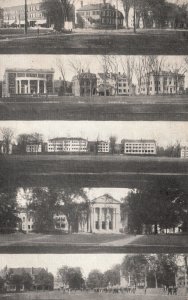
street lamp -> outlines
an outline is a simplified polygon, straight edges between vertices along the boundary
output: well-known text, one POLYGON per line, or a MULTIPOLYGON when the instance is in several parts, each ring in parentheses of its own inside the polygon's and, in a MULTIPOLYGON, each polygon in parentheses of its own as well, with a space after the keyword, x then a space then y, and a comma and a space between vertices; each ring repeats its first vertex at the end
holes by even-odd
POLYGON ((27 15, 27 0, 25 0, 25 33, 27 36, 27 22, 28 24, 27 15))

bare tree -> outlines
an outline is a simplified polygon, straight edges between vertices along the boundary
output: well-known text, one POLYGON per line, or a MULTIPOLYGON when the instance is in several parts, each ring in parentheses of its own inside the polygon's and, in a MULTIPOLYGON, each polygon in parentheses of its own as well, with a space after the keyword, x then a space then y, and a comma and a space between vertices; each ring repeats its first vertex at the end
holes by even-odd
POLYGON ((65 94, 67 91, 67 86, 66 75, 66 71, 65 64, 63 59, 59 57, 58 59, 57 57, 56 64, 57 66, 61 75, 62 79, 62 84, 61 88, 63 89, 62 94, 65 94))
POLYGON ((129 21, 128 23, 129 17, 129 12, 131 7, 133 6, 134 2, 133 0, 122 0, 122 2, 125 14, 125 18, 126 28, 129 28, 129 21))
POLYGON ((84 58, 79 56, 76 57, 75 55, 74 60, 70 60, 70 58, 68 61, 69 65, 74 72, 78 75, 79 75, 83 72, 87 72, 88 71, 90 66, 90 62, 89 59, 84 59, 86 58, 82 59, 84 58))
POLYGON ((167 67, 168 71, 173 73, 173 74, 175 81, 175 85, 176 93, 177 95, 180 91, 179 92, 180 84, 181 81, 183 86, 184 84, 184 76, 185 74, 188 70, 188 57, 185 57, 184 62, 179 62, 181 63, 175 62, 172 64, 168 64, 167 67), (187 60, 187 64, 186 62, 187 60))
POLYGON ((136 64, 135 57, 131 56, 124 56, 120 58, 121 65, 123 69, 123 72, 126 74, 128 82, 129 92, 131 94, 132 94, 132 90, 133 78, 135 72, 136 64))
POLYGON ((118 64, 117 57, 112 55, 102 55, 98 57, 99 63, 101 64, 103 72, 104 78, 104 96, 107 96, 107 91, 108 81, 110 77, 111 74, 114 73, 115 77, 116 84, 115 91, 117 94, 117 86, 118 64))
POLYGON ((0 130, 2 137, 4 145, 5 146, 4 149, 5 154, 10 154, 11 150, 11 146, 12 140, 14 136, 14 134, 13 130, 9 128, 4 127, 0 129, 0 130))

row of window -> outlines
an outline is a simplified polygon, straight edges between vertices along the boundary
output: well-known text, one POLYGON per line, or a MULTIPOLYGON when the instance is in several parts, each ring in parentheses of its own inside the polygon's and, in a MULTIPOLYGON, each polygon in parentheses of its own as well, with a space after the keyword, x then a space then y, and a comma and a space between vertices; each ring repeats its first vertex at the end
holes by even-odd
POLYGON ((126 89, 118 89, 118 93, 129 93, 129 88, 128 90, 126 89))
MULTIPOLYGON (((116 19, 114 18, 103 18, 105 17, 101 18, 101 23, 104 24, 111 25, 115 25, 116 23, 116 19)), ((123 21, 122 20, 118 20, 118 25, 122 25, 123 23, 123 21)))
POLYGON ((154 153, 154 150, 125 150, 126 153, 154 153))

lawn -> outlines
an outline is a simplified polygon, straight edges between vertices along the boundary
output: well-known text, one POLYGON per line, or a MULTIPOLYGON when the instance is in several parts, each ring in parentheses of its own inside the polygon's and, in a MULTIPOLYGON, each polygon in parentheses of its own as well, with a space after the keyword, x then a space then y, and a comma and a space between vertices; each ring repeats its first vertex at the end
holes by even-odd
POLYGON ((182 253, 187 252, 188 246, 188 235, 162 235, 156 236, 152 235, 148 236, 140 236, 113 234, 82 234, 60 235, 27 234, 23 234, 15 233, 17 234, 5 235, 0 235, 0 253, 150 253, 167 252, 172 253, 175 251, 178 253, 182 253))
POLYGON ((131 32, 93 32, 78 32, 68 35, 64 34, 42 35, 39 37, 27 37, 29 38, 21 37, 20 39, 14 38, 5 41, 1 40, 0 47, 0 53, 4 54, 8 54, 12 53, 17 54, 25 53, 32 54, 74 54, 121 54, 123 55, 128 54, 132 55, 139 54, 150 54, 173 55, 182 54, 186 55, 188 52, 188 42, 187 44, 188 31, 167 31, 138 31, 136 35, 131 32))
POLYGON ((50 99, 38 98, 13 98, 4 100, 0 105, 0 118, 6 120, 49 120, 47 119, 56 120, 119 120, 152 120, 188 121, 188 102, 187 97, 114 97, 108 97, 107 99, 104 97, 92 97, 92 99, 69 97, 58 97, 50 99))
POLYGON ((183 300, 187 299, 187 298, 183 296, 179 296, 153 295, 139 295, 117 294, 103 294, 91 293, 79 292, 68 294, 64 294, 60 291, 55 291, 53 292, 37 292, 39 293, 33 292, 29 293, 17 294, 1 296, 2 300, 6 299, 7 300, 89 300, 87 299, 94 300, 147 300, 178 300, 183 300))

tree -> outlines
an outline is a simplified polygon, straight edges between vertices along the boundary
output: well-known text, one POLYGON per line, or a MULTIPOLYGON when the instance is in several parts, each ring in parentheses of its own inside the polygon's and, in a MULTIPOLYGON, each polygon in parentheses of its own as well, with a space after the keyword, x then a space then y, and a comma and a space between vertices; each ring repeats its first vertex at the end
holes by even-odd
POLYGON ((3 278, 1 276, 0 279, 0 293, 4 291, 4 284, 5 282, 3 278))
POLYGON ((65 95, 67 91, 67 86, 66 75, 65 71, 66 72, 65 64, 62 58, 58 58, 57 61, 57 66, 60 72, 62 79, 61 87, 60 88, 60 93, 58 94, 62 95, 65 95))
POLYGON ((157 254, 158 266, 158 270, 157 274, 159 283, 164 286, 175 286, 176 284, 176 274, 178 269, 176 260, 176 256, 173 254, 157 254))
POLYGON ((144 282, 144 286, 148 287, 147 286, 147 281, 148 263, 146 258, 145 255, 138 254, 140 255, 126 255, 124 259, 121 266, 122 273, 126 276, 130 276, 131 281, 135 283, 133 284, 136 286, 144 282))
POLYGON ((111 154, 115 154, 116 148, 116 144, 117 138, 114 136, 110 136, 109 141, 110 139, 110 150, 111 154))
POLYGON ((169 145, 165 148, 163 147, 159 147, 158 145, 157 150, 158 156, 175 157, 180 157, 181 147, 181 143, 178 141, 175 142, 177 143, 173 145, 169 145))
POLYGON ((42 269, 35 277, 35 285, 37 289, 48 290, 53 290, 54 284, 54 276, 46 270, 44 269, 42 269))
POLYGON ((17 193, 15 189, 11 188, 8 186, 6 189, 5 187, 0 189, 0 229, 8 229, 6 230, 15 229, 19 220, 19 219, 17 216, 17 206, 16 195, 17 193))
POLYGON ((8 128, 3 127, 5 128, 0 128, 0 132, 2 136, 3 142, 5 146, 4 149, 5 154, 10 154, 11 152, 11 148, 12 140, 14 136, 14 133, 12 129, 8 128))
POLYGON ((122 213, 128 213, 128 217, 129 219, 128 224, 130 232, 136 231, 141 234, 145 226, 145 233, 152 233, 152 226, 154 226, 154 231, 157 235, 158 231, 158 228, 165 230, 169 228, 173 228, 181 224, 187 215, 187 203, 186 199, 187 195, 187 190, 178 183, 175 178, 174 180, 167 177, 165 182, 163 178, 159 178, 155 179, 155 181, 147 183, 135 191, 131 191, 126 198, 122 206, 122 213))
POLYGON ((62 266, 58 271, 58 274, 61 278, 64 285, 65 286, 69 286, 70 289, 79 289, 79 290, 83 287, 84 281, 82 272, 80 268, 78 267, 75 268, 66 266, 62 266))
POLYGON ((103 282, 104 276, 103 278, 103 273, 102 273, 98 270, 94 269, 96 270, 92 270, 89 274, 87 280, 87 287, 91 289, 99 288, 103 286, 103 282))
POLYGON ((46 232, 53 231, 55 226, 54 221, 54 215, 61 212, 66 216, 68 222, 69 228, 69 232, 74 231, 78 231, 78 225, 80 221, 81 223, 86 216, 87 218, 87 213, 89 208, 89 204, 87 198, 86 192, 81 188, 74 188, 66 188, 62 189, 56 188, 36 188, 32 189, 32 196, 28 198, 28 208, 34 212, 34 226, 36 231, 42 232, 46 232), (79 197, 83 199, 81 203, 74 200, 79 197))
POLYGON ((38 144, 43 142, 43 136, 39 133, 34 132, 36 133, 26 134, 20 134, 17 138, 17 150, 19 154, 23 154, 26 153, 26 147, 29 143, 38 144))
POLYGON ((42 7, 46 13, 47 21, 49 28, 53 23, 55 29, 60 30, 64 25, 65 21, 74 21, 74 1, 71 2, 70 0, 44 0, 43 4, 42 2, 42 7))
POLYGON ((130 8, 133 6, 134 2, 134 0, 122 0, 123 8, 124 8, 125 16, 126 28, 129 28, 129 22, 128 24, 129 16, 130 8))
POLYGON ((112 286, 121 284, 120 283, 120 265, 117 265, 115 266, 111 269, 106 271, 105 273, 104 271, 103 278, 103 286, 106 287, 110 284, 112 286))

